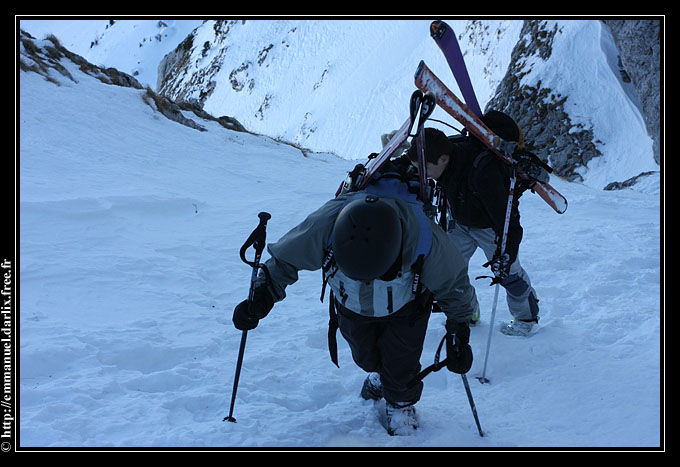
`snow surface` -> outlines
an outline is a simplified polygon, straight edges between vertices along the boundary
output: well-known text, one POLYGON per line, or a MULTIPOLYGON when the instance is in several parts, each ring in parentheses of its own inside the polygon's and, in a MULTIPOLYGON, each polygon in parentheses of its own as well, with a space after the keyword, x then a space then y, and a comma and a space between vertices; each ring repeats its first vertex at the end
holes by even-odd
MULTIPOLYGON (((553 178, 553 185, 570 200, 568 212, 559 216, 538 197, 527 192, 520 201, 525 235, 520 255, 541 300, 540 331, 528 338, 512 338, 494 331, 487 373, 492 383, 479 385, 494 290, 484 281, 474 281, 482 307, 482 320, 470 337, 476 359, 468 376, 485 437, 478 435, 460 376, 443 370, 426 377, 422 399, 417 405, 421 429, 411 437, 389 437, 379 422, 380 403, 366 402, 358 396, 365 374, 353 364, 347 344, 339 337, 339 370, 330 361, 326 347, 327 305, 319 302, 320 272, 305 272, 259 327, 249 333, 234 413, 237 423, 222 422, 228 411, 241 333, 231 323, 232 310, 247 294, 251 270, 238 259, 239 247, 257 223, 257 212, 270 211, 268 241, 276 240, 332 195, 354 162, 326 154, 303 155, 294 148, 263 137, 229 131, 212 122, 201 122, 209 131, 200 132, 167 120, 142 101, 142 91, 104 84, 69 67, 78 84, 59 76, 60 87, 33 73, 19 72, 20 187, 20 375, 19 439, 21 447, 168 448, 306 449, 587 448, 607 449, 659 447, 663 442, 663 375, 661 365, 661 201, 659 177, 647 177, 648 192, 602 190, 553 178)), ((429 365, 443 332, 443 316, 434 314, 431 320, 421 363, 429 365)), ((479 253, 471 260, 470 278, 487 273, 479 253)), ((510 318, 504 300, 500 299, 496 323, 510 318)))

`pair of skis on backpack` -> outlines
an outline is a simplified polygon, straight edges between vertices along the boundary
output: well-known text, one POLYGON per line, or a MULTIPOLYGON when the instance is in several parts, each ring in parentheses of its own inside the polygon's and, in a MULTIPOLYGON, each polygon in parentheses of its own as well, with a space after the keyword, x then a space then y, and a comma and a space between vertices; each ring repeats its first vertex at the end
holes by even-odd
POLYGON ((372 154, 366 164, 357 164, 337 190, 336 196, 342 192, 351 191, 359 191, 365 188, 372 178, 406 141, 412 135, 418 146, 420 194, 420 199, 425 201, 427 182, 424 141, 424 124, 433 111, 436 105, 436 100, 433 93, 424 93, 417 89, 411 96, 409 117, 393 135, 388 142, 378 154, 372 154), (415 136, 410 133, 415 126, 416 130, 415 136))
POLYGON ((565 213, 568 205, 567 200, 545 180, 536 179, 518 167, 518 161, 501 150, 502 140, 479 119, 482 115, 454 32, 444 21, 436 21, 431 24, 431 35, 444 54, 465 99, 465 104, 445 85, 423 61, 420 62, 414 77, 415 84, 418 89, 411 96, 409 117, 379 153, 370 158, 367 164, 359 164, 348 175, 347 179, 340 187, 336 195, 343 191, 363 189, 371 179, 409 137, 414 136, 418 154, 421 199, 426 200, 425 192, 427 184, 425 153, 424 124, 437 104, 476 137, 507 164, 516 168, 517 176, 521 179, 530 181, 531 189, 559 214, 565 213), (416 127, 416 134, 411 136, 411 130, 416 127))

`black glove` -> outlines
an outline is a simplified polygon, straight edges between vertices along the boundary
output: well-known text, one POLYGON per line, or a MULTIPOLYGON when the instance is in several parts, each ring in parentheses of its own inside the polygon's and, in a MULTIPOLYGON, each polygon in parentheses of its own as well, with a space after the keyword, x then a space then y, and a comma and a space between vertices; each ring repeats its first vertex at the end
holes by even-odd
POLYGON ((508 253, 501 255, 498 252, 489 263, 494 276, 502 280, 508 276, 510 268, 511 263, 511 259, 508 253))
POLYGON ((247 299, 238 304, 234 309, 233 318, 233 322, 236 328, 243 331, 251 330, 257 327, 259 320, 265 317, 273 307, 274 301, 271 295, 265 286, 260 286, 254 290, 252 302, 249 304, 247 299))
POLYGON ((468 372, 472 366, 473 358, 472 350, 469 344, 470 329, 467 323, 457 323, 447 320, 446 325, 447 336, 446 334, 447 366, 447 370, 460 374, 464 374, 468 372))
POLYGON ((512 156, 518 163, 518 168, 529 178, 529 182, 533 182, 529 187, 531 189, 536 182, 547 183, 553 170, 549 165, 534 154, 524 149, 516 149, 512 155, 512 156))

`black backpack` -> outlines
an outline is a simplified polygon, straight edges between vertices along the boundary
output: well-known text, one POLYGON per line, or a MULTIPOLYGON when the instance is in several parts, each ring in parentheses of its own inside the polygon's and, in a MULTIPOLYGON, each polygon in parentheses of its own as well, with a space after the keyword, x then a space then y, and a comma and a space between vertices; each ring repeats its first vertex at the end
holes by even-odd
MULTIPOLYGON (((531 188, 536 181, 543 182, 548 182, 549 178, 549 174, 553 171, 549 165, 525 147, 524 133, 519 125, 507 114, 503 112, 495 110, 489 110, 480 118, 482 122, 497 135, 503 139, 506 143, 505 152, 518 162, 518 167, 523 173, 529 177, 529 180, 518 180, 518 184, 516 188, 516 197, 519 198, 524 191, 531 188)), ((476 138, 470 135, 465 131, 461 134, 448 137, 451 141, 456 142, 469 141, 476 138)))

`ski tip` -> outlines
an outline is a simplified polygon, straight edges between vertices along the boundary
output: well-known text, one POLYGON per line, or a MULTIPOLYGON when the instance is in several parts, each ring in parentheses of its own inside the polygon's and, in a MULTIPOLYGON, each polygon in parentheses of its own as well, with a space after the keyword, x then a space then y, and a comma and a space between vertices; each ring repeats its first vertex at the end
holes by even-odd
POLYGON ((563 214, 567 211, 568 205, 568 203, 566 199, 562 198, 561 203, 557 204, 556 205, 556 209, 555 209, 558 214, 563 214))
POLYGON ((426 65, 424 60, 421 60, 419 63, 415 73, 414 74, 414 78, 416 81, 421 74, 426 65))
POLYGON ((556 213, 561 214, 565 213, 568 207, 568 203, 566 198, 555 190, 552 186, 547 183, 537 183, 532 189, 532 191, 537 193, 553 208, 556 213))
POLYGON ((430 34, 432 38, 437 39, 441 38, 447 30, 448 26, 446 23, 440 20, 436 20, 431 23, 430 28, 430 34))

